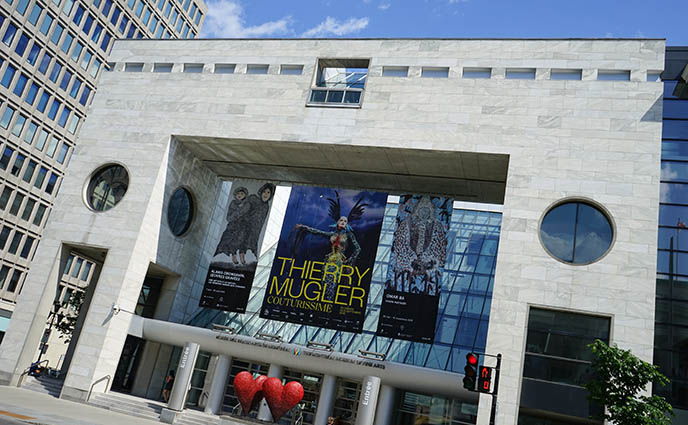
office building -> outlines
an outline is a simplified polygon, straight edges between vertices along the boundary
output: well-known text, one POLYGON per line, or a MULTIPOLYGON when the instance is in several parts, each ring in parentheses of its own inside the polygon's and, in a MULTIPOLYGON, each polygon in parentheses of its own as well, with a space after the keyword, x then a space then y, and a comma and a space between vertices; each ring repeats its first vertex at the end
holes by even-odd
MULTIPOLYGON (((0 4, 0 229, 0 341, 3 336, 25 279, 75 146, 78 134, 97 87, 97 82, 103 70, 107 68, 108 55, 114 40, 126 38, 193 38, 198 34, 207 10, 205 2, 197 0, 162 0, 158 1, 132 0, 3 0, 0 4)), ((93 259, 78 257, 70 274, 65 275, 62 293, 55 299, 66 303, 73 292, 81 292, 91 275, 93 259)))

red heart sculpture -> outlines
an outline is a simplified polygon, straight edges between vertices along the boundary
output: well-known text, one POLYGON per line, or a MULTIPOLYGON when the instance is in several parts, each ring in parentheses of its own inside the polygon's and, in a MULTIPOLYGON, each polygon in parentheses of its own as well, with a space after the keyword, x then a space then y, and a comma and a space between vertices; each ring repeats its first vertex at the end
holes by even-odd
POLYGON ((233 383, 235 393, 241 404, 242 408, 242 414, 247 415, 253 409, 255 408, 263 397, 263 392, 262 390, 263 384, 267 377, 260 375, 254 379, 252 374, 246 371, 242 371, 236 375, 233 383))
POLYGON ((274 422, 276 422, 288 411, 301 401, 304 395, 304 391, 302 385, 298 382, 294 381, 290 382, 283 386, 280 378, 271 377, 264 381, 263 386, 263 391, 265 399, 270 409, 274 422))

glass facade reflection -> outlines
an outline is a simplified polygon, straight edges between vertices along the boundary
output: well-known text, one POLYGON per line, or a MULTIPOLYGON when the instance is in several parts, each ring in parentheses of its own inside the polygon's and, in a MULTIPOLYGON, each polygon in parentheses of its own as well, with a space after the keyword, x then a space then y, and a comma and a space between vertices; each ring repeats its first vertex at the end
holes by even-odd
POLYGON ((666 387, 654 386, 654 392, 667 398, 675 409, 688 409, 688 230, 685 225, 688 221, 688 98, 681 99, 675 95, 681 72, 688 63, 688 48, 667 48, 667 65, 664 74, 663 125, 662 144, 657 269, 657 281, 655 323, 655 340, 654 363, 659 366, 662 373, 669 377, 670 382, 666 387))
POLYGON ((441 290, 434 344, 424 344, 379 337, 375 335, 382 298, 383 286, 389 262, 397 204, 388 203, 386 210, 368 303, 363 333, 357 334, 315 327, 269 320, 260 318, 259 313, 275 248, 261 256, 246 314, 230 313, 216 310, 202 309, 191 319, 190 325, 209 327, 214 323, 232 327, 240 334, 254 336, 259 332, 280 335, 283 341, 304 345, 311 341, 332 344, 335 350, 346 353, 358 354, 360 349, 387 354, 387 360, 459 373, 463 373, 466 353, 473 351, 483 351, 485 347, 490 309, 501 220, 501 213, 460 209, 454 209, 452 216, 447 261, 442 282, 446 282, 441 290))

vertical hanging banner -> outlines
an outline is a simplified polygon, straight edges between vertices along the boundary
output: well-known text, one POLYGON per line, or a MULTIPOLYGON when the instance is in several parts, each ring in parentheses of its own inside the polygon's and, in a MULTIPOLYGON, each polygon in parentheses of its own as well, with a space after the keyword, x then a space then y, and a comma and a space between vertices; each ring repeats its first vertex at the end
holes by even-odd
POLYGON ((449 227, 453 206, 453 199, 426 195, 402 195, 400 199, 396 220, 390 264, 388 269, 378 325, 377 335, 399 339, 428 343, 433 343, 441 284, 441 278, 446 260, 449 227))
POLYGON ((386 193, 313 187, 295 186, 291 192, 276 253, 259 317, 359 333, 362 331, 373 268, 387 197, 386 193))
POLYGON ((199 306, 241 313, 245 311, 260 254, 260 250, 275 189, 275 184, 252 180, 235 180, 232 185, 229 205, 226 216, 226 225, 216 249, 208 271, 200 301, 199 306))

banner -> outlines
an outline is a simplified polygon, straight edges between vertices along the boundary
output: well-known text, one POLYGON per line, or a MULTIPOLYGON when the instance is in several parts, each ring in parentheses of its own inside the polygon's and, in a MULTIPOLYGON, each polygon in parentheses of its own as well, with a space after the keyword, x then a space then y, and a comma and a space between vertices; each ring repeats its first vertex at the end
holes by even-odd
POLYGON ((402 195, 400 199, 396 221, 390 264, 388 269, 378 325, 377 335, 399 339, 428 343, 433 343, 443 269, 446 261, 448 241, 448 232, 453 206, 453 199, 423 195, 402 195))
POLYGON ((386 193, 313 187, 294 186, 291 192, 276 253, 259 317, 358 333, 362 331, 373 267, 387 199, 386 193))
POLYGON ((254 277, 261 246, 275 189, 275 184, 252 180, 235 180, 232 185, 229 205, 226 216, 226 226, 222 234, 209 268, 200 301, 199 306, 241 313, 245 311, 254 277))

